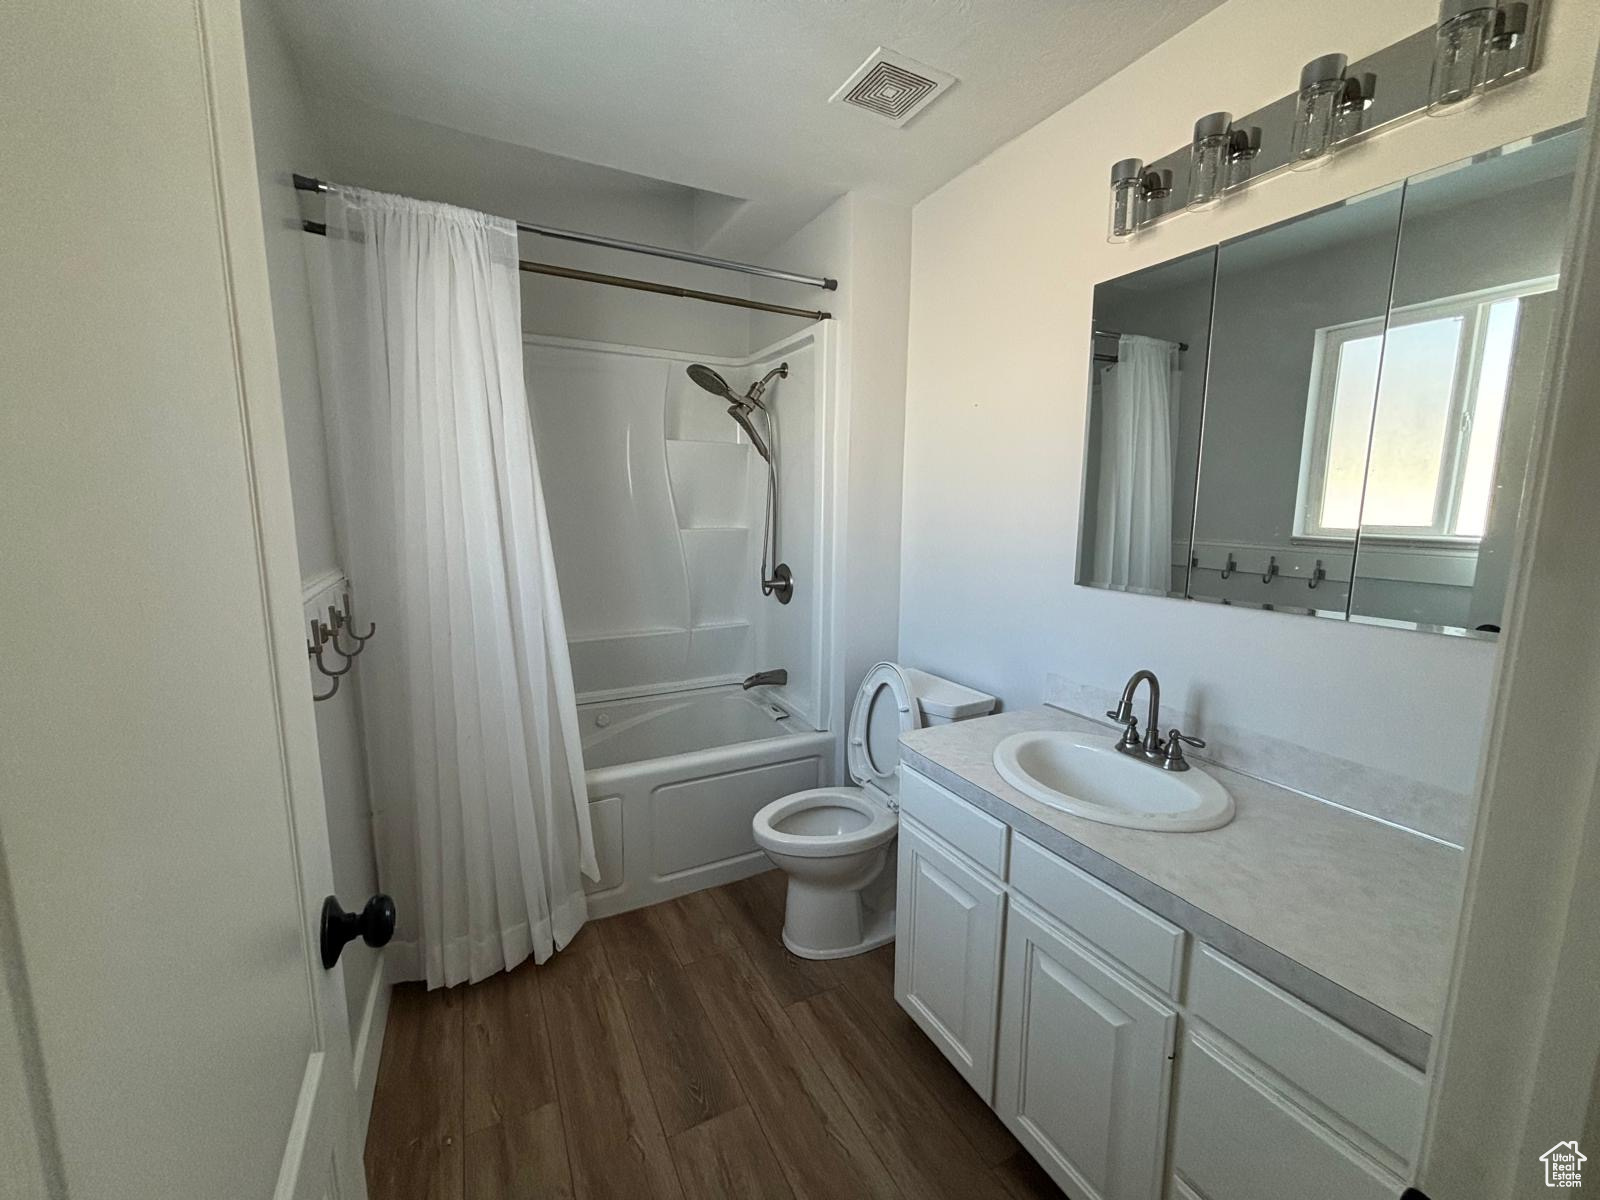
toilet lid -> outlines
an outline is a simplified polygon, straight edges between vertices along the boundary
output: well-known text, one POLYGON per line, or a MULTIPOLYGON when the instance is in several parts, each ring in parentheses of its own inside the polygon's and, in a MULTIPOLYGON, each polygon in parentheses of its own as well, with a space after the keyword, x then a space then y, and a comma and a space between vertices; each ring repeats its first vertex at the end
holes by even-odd
POLYGON ((847 762, 852 779, 864 787, 874 787, 893 797, 898 791, 897 767, 899 755, 899 735, 922 725, 921 713, 914 696, 898 666, 892 663, 878 663, 865 677, 853 705, 847 740, 847 762))

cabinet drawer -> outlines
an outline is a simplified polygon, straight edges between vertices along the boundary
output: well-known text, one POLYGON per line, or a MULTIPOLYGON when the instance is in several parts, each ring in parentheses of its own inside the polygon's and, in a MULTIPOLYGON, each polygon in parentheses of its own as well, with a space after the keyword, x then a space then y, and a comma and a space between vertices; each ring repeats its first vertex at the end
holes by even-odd
POLYGON ((1189 988, 1189 1011, 1258 1058, 1262 1063, 1409 1164, 1420 1141, 1427 1092, 1425 1075, 1205 945, 1193 958, 1189 988))
POLYGON ((1184 1041, 1179 1071, 1174 1156, 1174 1172, 1197 1194, 1217 1200, 1280 1200, 1289 1195, 1301 1200, 1394 1200, 1405 1188, 1404 1182, 1319 1125, 1224 1054, 1191 1034, 1184 1041))
POLYGON ((1182 930, 1061 858, 1019 835, 1014 838, 1011 859, 1011 882, 1015 888, 1056 919, 1171 997, 1178 995, 1184 934, 1182 930))
POLYGON ((912 770, 902 767, 899 794, 900 808, 999 878, 1005 879, 1007 843, 1010 832, 1008 827, 943 787, 912 770))

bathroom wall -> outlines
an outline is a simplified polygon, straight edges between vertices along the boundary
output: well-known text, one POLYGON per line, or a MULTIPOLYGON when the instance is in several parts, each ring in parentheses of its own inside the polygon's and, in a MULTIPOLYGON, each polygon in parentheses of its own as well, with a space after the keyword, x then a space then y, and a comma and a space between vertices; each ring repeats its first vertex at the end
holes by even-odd
MULTIPOLYGON (((821 306, 834 314, 830 332, 836 339, 836 426, 830 433, 831 475, 836 498, 832 599, 826 615, 832 624, 831 706, 841 729, 862 679, 875 662, 899 659, 899 622, 902 466, 904 453, 906 349, 911 240, 910 212, 905 208, 858 192, 840 198, 790 239, 762 255, 762 261, 778 267, 827 275, 840 281, 835 293, 756 280, 752 293, 755 298, 804 307, 821 306)), ((757 313, 751 321, 752 341, 759 344, 793 328, 795 321, 757 313)), ((842 741, 838 769, 844 779, 842 741)))
MULTIPOLYGON (((366 108, 341 99, 318 97, 313 101, 329 151, 331 179, 374 189, 456 204, 510 218, 686 250, 697 249, 696 220, 703 220, 707 192, 588 164, 366 108)), ((526 332, 663 349, 692 348, 704 354, 738 356, 753 348, 746 311, 589 283, 523 273, 522 278, 523 325, 526 332)), ((749 295, 748 277, 718 269, 522 234, 519 241, 525 259, 743 297, 749 295)))
MULTIPOLYGON (((1205 214, 1181 216, 1124 246, 1105 243, 1108 166, 1128 154, 1153 159, 1186 142, 1195 117, 1217 108, 1247 113, 1291 89, 1303 61, 1336 48, 1358 57, 1434 22, 1432 0, 1359 0, 1337 5, 1230 0, 1164 45, 953 180, 914 209, 901 592, 901 656, 995 693, 1011 707, 1040 702, 1050 675, 1091 692, 1117 688, 1137 666, 1160 672, 1169 704, 1202 715, 1202 724, 1243 730, 1408 781, 1468 794, 1474 785, 1496 651, 1492 644, 1074 587, 1093 284, 1582 116, 1600 29, 1600 6, 1552 3, 1543 69, 1529 80, 1451 119, 1417 119, 1312 172, 1284 174, 1205 214)), ((1360 803, 1364 784, 1343 798, 1360 803)))
MULTIPOLYGON (((335 549, 319 384, 298 204, 289 175, 327 171, 326 149, 318 136, 316 116, 307 106, 268 0, 247 0, 242 9, 255 141, 298 547, 307 603, 316 611, 339 598, 339 574, 335 549)), ((332 699, 315 706, 334 883, 345 907, 359 907, 378 887, 359 715, 359 668, 332 699)), ((343 954, 342 959, 352 1041, 358 1047, 380 959, 374 952, 343 954)), ((356 1065, 375 1071, 376 1062, 356 1065)))

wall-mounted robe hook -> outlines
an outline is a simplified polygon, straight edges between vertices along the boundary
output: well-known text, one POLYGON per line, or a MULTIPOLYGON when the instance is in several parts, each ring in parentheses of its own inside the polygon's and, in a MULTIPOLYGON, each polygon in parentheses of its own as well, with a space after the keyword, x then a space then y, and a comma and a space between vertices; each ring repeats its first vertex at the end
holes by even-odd
POLYGON ((1278 575, 1279 569, 1275 555, 1269 557, 1269 561, 1266 572, 1262 575, 1262 582, 1266 584, 1270 583, 1274 577, 1278 575))
POLYGON ((1311 590, 1317 588, 1320 582, 1326 578, 1326 572, 1324 568, 1322 559, 1317 559, 1308 586, 1311 590))
POLYGON ((1229 578, 1236 568, 1236 562, 1233 554, 1230 551, 1227 557, 1226 564, 1220 572, 1220 578, 1225 579, 1229 578))
POLYGON ((338 648, 333 631, 324 623, 314 619, 310 622, 312 637, 307 649, 315 660, 320 671, 331 678, 337 678, 349 672, 354 664, 354 656, 345 654, 338 648), (329 669, 323 656, 324 649, 331 644, 338 655, 346 658, 346 663, 338 669, 329 669))
POLYGON ((328 673, 323 663, 321 653, 321 627, 314 619, 311 623, 312 638, 307 642, 308 657, 314 660, 322 673, 332 679, 332 685, 326 693, 318 693, 313 689, 313 701, 318 702, 330 699, 338 692, 342 673, 328 673))
POLYGON ((327 628, 330 632, 330 640, 335 650, 342 655, 352 659, 361 653, 367 639, 357 636, 350 624, 347 614, 329 604, 327 611, 327 628), (357 644, 353 650, 345 650, 339 640, 341 633, 355 640, 357 644))
POLYGON ((375 623, 369 623, 369 629, 367 634, 363 635, 356 632, 354 626, 354 620, 350 594, 345 592, 342 597, 343 606, 342 619, 342 624, 348 627, 350 635, 363 644, 372 637, 376 630, 375 623))

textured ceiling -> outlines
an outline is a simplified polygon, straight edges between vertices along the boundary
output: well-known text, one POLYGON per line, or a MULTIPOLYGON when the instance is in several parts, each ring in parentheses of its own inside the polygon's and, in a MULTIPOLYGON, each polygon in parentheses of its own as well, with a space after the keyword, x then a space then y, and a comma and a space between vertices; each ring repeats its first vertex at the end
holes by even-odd
POLYGON ((787 235, 843 191, 861 188, 912 203, 1008 140, 1093 87, 1214 7, 1220 0, 473 0, 274 0, 306 85, 324 98, 346 98, 405 118, 752 202, 725 206, 701 239, 722 252, 787 235), (901 130, 827 99, 878 44, 955 75, 958 84, 901 130))

